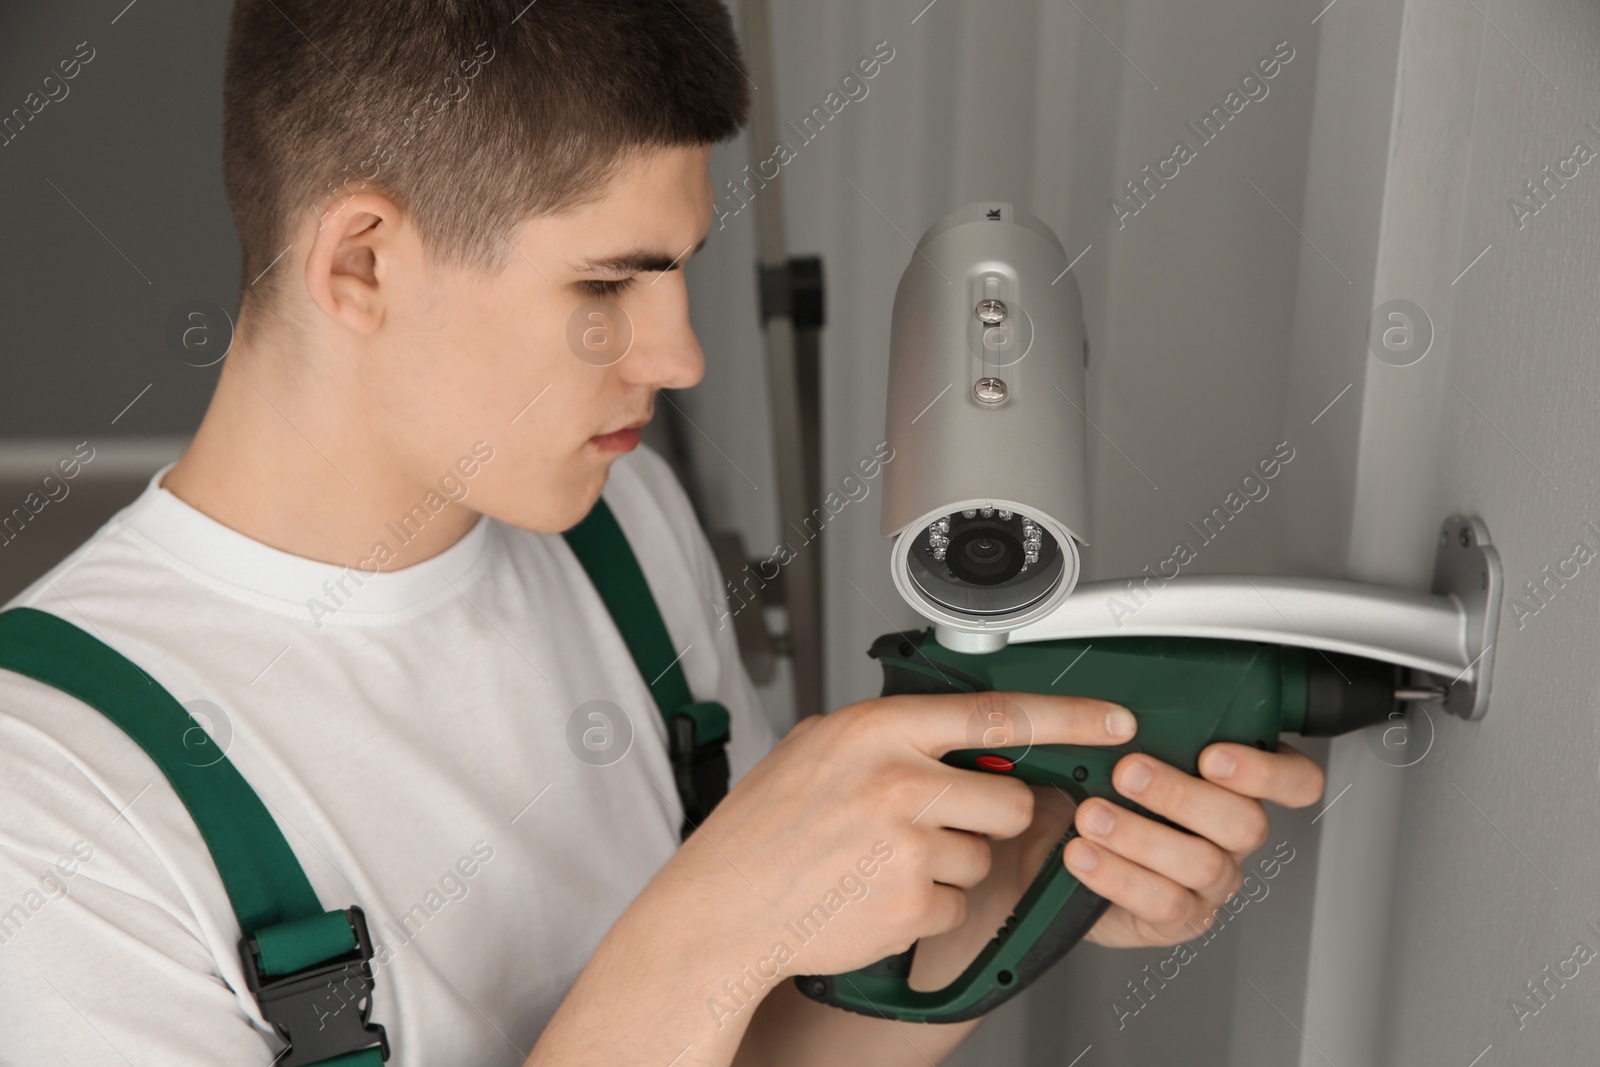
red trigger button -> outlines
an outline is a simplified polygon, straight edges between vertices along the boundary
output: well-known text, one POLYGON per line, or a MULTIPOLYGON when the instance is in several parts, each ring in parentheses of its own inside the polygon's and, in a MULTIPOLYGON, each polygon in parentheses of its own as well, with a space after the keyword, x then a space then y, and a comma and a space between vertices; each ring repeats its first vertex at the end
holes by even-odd
POLYGON ((981 768, 992 771, 1001 772, 1008 772, 1013 770, 1015 765, 1013 761, 997 755, 989 754, 977 756, 975 761, 981 768))

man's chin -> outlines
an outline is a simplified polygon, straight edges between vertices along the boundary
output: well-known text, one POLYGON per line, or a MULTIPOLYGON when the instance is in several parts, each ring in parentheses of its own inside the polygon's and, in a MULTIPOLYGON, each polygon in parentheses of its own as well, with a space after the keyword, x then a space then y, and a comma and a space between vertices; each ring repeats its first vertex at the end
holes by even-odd
POLYGON ((617 456, 608 456, 602 463, 598 464, 595 472, 588 482, 580 487, 573 486, 565 496, 562 523, 557 529, 564 532, 581 522, 592 510, 600 498, 609 475, 612 460, 617 456))
POLYGON ((509 499, 502 494, 493 500, 481 495, 474 502, 478 510, 505 524, 534 532, 551 533, 565 532, 580 522, 591 511, 601 495, 609 470, 608 464, 602 466, 592 475, 535 490, 530 493, 514 493, 509 499))

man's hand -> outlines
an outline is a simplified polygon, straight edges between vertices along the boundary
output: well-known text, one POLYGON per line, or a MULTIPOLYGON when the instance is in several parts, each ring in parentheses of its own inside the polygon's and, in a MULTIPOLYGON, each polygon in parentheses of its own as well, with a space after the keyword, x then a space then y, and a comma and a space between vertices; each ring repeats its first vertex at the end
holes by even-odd
POLYGON ((1068 844, 1065 863, 1084 885, 1114 903, 1086 937, 1092 942, 1113 947, 1166 946, 1199 937, 1214 921, 1215 911, 1243 882, 1242 860, 1266 842, 1270 827, 1262 800, 1293 808, 1310 806, 1323 794, 1324 771, 1306 755, 1281 741, 1275 753, 1240 744, 1220 743, 1209 746, 1200 754, 1200 779, 1140 753, 1123 757, 1113 772, 1113 785, 1122 795, 1194 832, 1184 833, 1096 797, 1079 806, 1074 822, 1082 837, 1068 844))
POLYGON ((1034 743, 1113 745, 1131 740, 1136 722, 1127 710, 1097 699, 997 693, 882 697, 804 720, 736 786, 658 877, 718 882, 723 900, 723 929, 732 937, 748 933, 765 958, 776 941, 793 949, 794 960, 783 960, 785 973, 833 974, 862 967, 928 937, 961 927, 968 915, 966 893, 989 874, 991 841, 1013 838, 1033 822, 1033 793, 1017 779, 947 766, 939 758, 951 750, 970 747, 998 722, 1011 729, 1022 705, 1034 743))
POLYGON ((1199 937, 1214 921, 1217 907, 1243 884, 1242 860, 1266 841, 1269 825, 1261 800, 1287 807, 1307 807, 1321 797, 1325 781, 1321 768, 1303 753, 1283 743, 1271 754, 1246 745, 1219 743, 1206 747, 1199 761, 1201 779, 1144 755, 1132 754, 1118 761, 1112 784, 1122 795, 1194 832, 1184 833, 1096 797, 1077 807, 1061 790, 1035 786, 1035 820, 1025 834, 992 844, 993 868, 990 877, 969 891, 970 919, 962 929, 920 945, 911 983, 918 988, 937 988, 956 977, 1010 912, 1068 826, 1075 825, 1082 837, 1069 843, 1064 861, 1084 885, 1113 903, 1085 939, 1109 947, 1166 946, 1199 937))
POLYGON ((1243 884, 1242 860, 1266 841, 1269 826, 1262 800, 1288 807, 1308 807, 1323 794, 1324 772, 1312 759, 1284 743, 1272 754, 1244 745, 1221 743, 1206 747, 1199 760, 1201 779, 1144 755, 1132 754, 1118 761, 1112 784, 1122 795, 1194 832, 1184 833, 1096 797, 1077 807, 1062 790, 1034 785, 1034 821, 1024 834, 991 844, 992 870, 982 882, 968 889, 968 920, 961 928, 920 943, 910 982, 915 989, 940 988, 957 977, 1010 913, 1067 827, 1075 823, 1081 837, 1069 843, 1064 861, 1084 885, 1113 903, 1085 939, 1109 947, 1166 946, 1199 937, 1214 921, 1216 908, 1243 884))
POLYGON ((969 888, 987 879, 993 842, 1013 838, 1033 825, 1034 793, 1017 778, 946 766, 939 757, 953 750, 974 747, 1024 721, 1033 744, 1119 745, 1132 739, 1137 724, 1126 708, 1091 698, 985 692, 882 697, 804 720, 737 783, 612 927, 540 1038, 529 1065, 675 1061, 681 1067, 723 1067, 738 1053, 744 1063, 920 1063, 941 1058, 976 1024, 920 1027, 913 1047, 906 1028, 816 1004, 801 997, 788 976, 852 971, 966 924, 969 888), (764 1019, 743 1049, 740 1043, 756 1018, 764 1019))

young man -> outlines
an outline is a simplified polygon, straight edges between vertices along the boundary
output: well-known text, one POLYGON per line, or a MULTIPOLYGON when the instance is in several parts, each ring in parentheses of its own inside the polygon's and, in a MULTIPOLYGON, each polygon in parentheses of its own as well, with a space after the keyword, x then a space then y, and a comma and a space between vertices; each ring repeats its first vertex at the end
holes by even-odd
MULTIPOLYGON (((988 706, 964 697, 874 699, 805 722, 776 744, 718 611, 723 583, 685 497, 659 456, 634 446, 659 389, 692 387, 704 373, 681 272, 713 221, 709 149, 743 124, 748 92, 728 14, 715 0, 371 1, 359 4, 237 0, 225 74, 226 181, 244 251, 239 327, 210 408, 186 454, 89 542, 15 602, 60 616, 122 652, 208 726, 191 744, 197 766, 226 757, 270 810, 324 907, 362 906, 377 942, 371 1020, 386 1027, 394 1064, 919 1064, 944 1057, 975 1025, 899 1026, 810 1003, 769 970, 786 925, 858 871, 874 871, 814 939, 788 946, 781 974, 834 973, 863 966, 919 940, 918 984, 947 981, 990 935, 1071 815, 1014 781, 943 766, 988 706), (685 844, 661 716, 594 587, 562 537, 604 494, 648 576, 694 696, 729 708, 733 789, 685 844), (623 358, 597 361, 568 339, 598 295, 632 326, 623 358), (613 762, 584 758, 580 737, 598 700, 633 738, 613 762)), ((0 671, 0 1064, 269 1064, 282 1049, 246 986, 236 919, 211 854, 165 777, 117 725, 64 692, 0 671)), ((1202 780, 1134 755, 1118 765, 1117 787, 1193 835, 1096 802, 1079 809, 1068 861, 1113 906, 1090 935, 1102 945, 1168 945, 1200 934, 1268 830, 1260 798, 1300 807, 1321 795, 1321 771, 1302 755, 1219 744, 1204 754, 1202 780)), ((1131 736, 1127 712, 1093 700, 1015 695, 1039 742, 1117 744, 1131 736)))

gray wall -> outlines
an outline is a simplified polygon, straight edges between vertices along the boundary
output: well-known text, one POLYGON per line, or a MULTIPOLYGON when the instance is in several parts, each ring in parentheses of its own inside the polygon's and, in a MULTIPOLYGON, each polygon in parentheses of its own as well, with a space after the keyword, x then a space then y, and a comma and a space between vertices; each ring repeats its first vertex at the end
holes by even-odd
POLYGON ((31 117, 0 132, 0 202, 5 205, 0 281, 0 509, 8 514, 78 442, 91 441, 96 456, 75 482, 0 550, 0 600, 8 599, 67 553, 141 489, 153 470, 176 456, 201 417, 219 369, 191 367, 176 357, 165 338, 168 318, 181 303, 206 299, 232 314, 237 308, 238 249, 221 181, 221 80, 228 5, 189 0, 156 4, 8 4, 0 14, 0 118, 19 108, 31 117), (61 61, 92 52, 71 79, 61 79, 61 61), (29 93, 48 101, 36 114, 29 114, 29 93))
POLYGON ((158 3, 114 1, 89 4, 9 4, 0 15, 0 114, 10 115, 85 40, 94 56, 67 82, 64 98, 46 104, 0 152, 0 203, 4 203, 4 257, 0 259, 0 439, 187 434, 197 425, 218 370, 193 368, 177 359, 165 343, 166 318, 180 303, 208 299, 231 313, 237 309, 238 251, 221 179, 221 74, 229 5, 191 0, 158 3))

